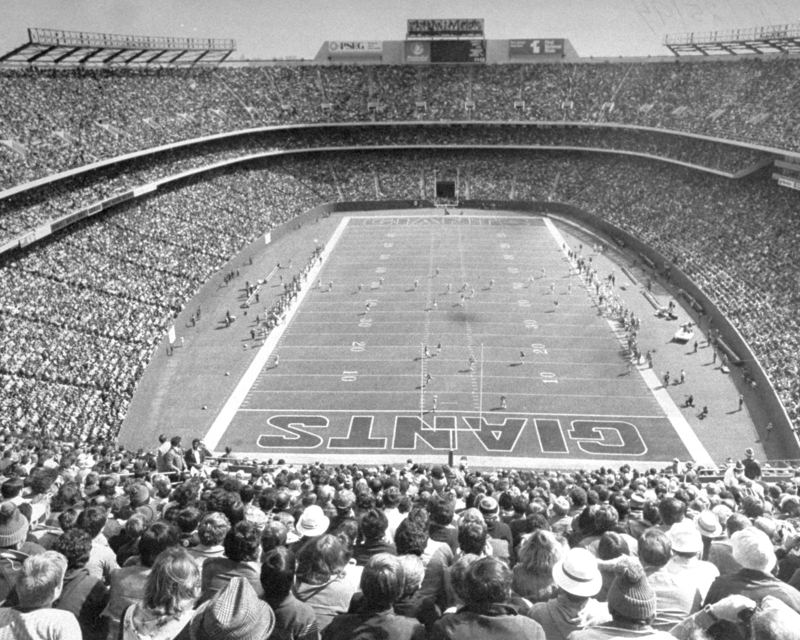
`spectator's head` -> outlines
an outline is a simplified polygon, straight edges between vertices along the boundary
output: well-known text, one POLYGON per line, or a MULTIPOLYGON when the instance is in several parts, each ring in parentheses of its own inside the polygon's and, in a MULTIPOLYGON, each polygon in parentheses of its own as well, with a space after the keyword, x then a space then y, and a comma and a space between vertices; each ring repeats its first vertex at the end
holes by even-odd
POLYGON ((748 517, 741 513, 736 512, 731 515, 726 522, 726 529, 729 538, 732 538, 733 534, 746 528, 752 526, 752 523, 748 517))
POLYGON ((241 521, 236 524, 230 529, 226 535, 223 543, 226 557, 232 561, 239 562, 257 561, 260 553, 260 545, 261 533, 257 525, 246 521, 241 521))
POLYGON ((24 487, 24 482, 19 478, 14 477, 7 480, 0 486, 0 494, 3 500, 11 500, 19 496, 24 487))
POLYGON ((646 625, 651 623, 656 613, 656 595, 652 588, 649 584, 643 568, 636 559, 626 557, 618 561, 615 567, 616 576, 609 590, 607 597, 608 610, 614 621, 637 625, 646 625))
POLYGON ((285 547, 279 546, 272 549, 263 556, 260 578, 265 600, 278 603, 288 596, 295 581, 296 561, 293 553, 285 547))
POLYGON ((177 515, 175 522, 181 533, 187 535, 195 532, 198 527, 200 520, 202 516, 202 512, 196 507, 191 506, 180 510, 177 515))
POLYGON ((77 526, 78 518, 80 514, 79 510, 73 507, 64 511, 58 515, 58 521, 60 527, 64 532, 77 526))
POLYGON ((639 540, 639 557, 644 565, 660 568, 660 567, 665 566, 671 557, 672 547, 669 536, 662 530, 655 528, 648 528, 642 535, 639 540))
POLYGON ((425 572, 425 568, 420 556, 412 554, 407 555, 397 555, 398 560, 403 569, 404 579, 403 596, 411 596, 415 594, 421 586, 425 572))
POLYGON ((251 584, 245 578, 235 577, 213 598, 199 607, 190 622, 190 637, 194 640, 265 640, 270 637, 275 626, 275 614, 267 603, 259 599, 251 584))
POLYGON ((179 544, 179 535, 177 530, 173 525, 163 522, 157 522, 150 525, 141 536, 138 543, 138 548, 141 564, 146 567, 152 567, 156 559, 161 552, 171 547, 179 544))
POLYGON ((94 539, 100 534, 107 523, 107 512, 105 508, 100 506, 88 507, 81 511, 78 517, 77 527, 85 531, 94 539))
POLYGON ((146 609, 158 616, 159 622, 165 623, 179 616, 193 606, 200 593, 200 573, 195 561, 185 550, 178 546, 174 546, 165 550, 158 555, 145 585, 143 602, 146 609))
POLYGON ((672 526, 668 531, 673 553, 680 556, 689 558, 695 556, 703 551, 703 545, 702 536, 691 521, 683 521, 672 526))
POLYGON ((466 522, 460 525, 458 531, 458 544, 462 553, 469 554, 482 555, 485 550, 488 533, 487 527, 483 522, 466 522))
POLYGON ((429 504, 430 518, 432 522, 440 526, 446 526, 452 524, 455 511, 455 503, 449 500, 439 498, 432 500, 429 504))
POLYGON ((74 528, 67 531, 57 538, 54 543, 52 549, 63 555, 67 561, 67 569, 72 570, 82 568, 88 562, 92 548, 92 539, 89 534, 79 528, 74 528))
POLYGON ((134 510, 149 503, 151 498, 150 496, 150 492, 147 486, 142 483, 134 483, 128 488, 127 492, 130 502, 130 507, 134 510))
POLYGON ((467 602, 467 575, 471 567, 480 557, 474 554, 464 554, 457 559, 453 564, 450 570, 450 578, 453 591, 459 600, 461 605, 467 602))
POLYGON ((345 548, 341 541, 334 535, 327 534, 316 538, 312 539, 300 549, 297 559, 297 576, 298 582, 304 582, 310 584, 322 584, 338 575, 343 575, 343 570, 347 563, 347 556, 345 548))
POLYGON ((384 536, 388 527, 388 521, 387 517, 383 511, 378 509, 372 509, 363 516, 361 523, 361 531, 366 541, 376 541, 381 540, 384 536))
POLYGON ((524 538, 519 551, 518 563, 529 574, 545 578, 552 576, 553 567, 564 557, 566 550, 563 544, 552 532, 545 530, 536 530, 524 538))
POLYGON ((589 598, 597 594, 602 586, 602 576, 597 566, 597 558, 584 548, 574 548, 568 550, 563 560, 557 561, 552 570, 553 580, 560 590, 573 599, 580 600, 589 598))
POLYGON ((398 600, 403 594, 404 584, 404 575, 402 566, 396 557, 387 553, 380 553, 371 557, 364 568, 360 582, 360 586, 364 596, 364 604, 370 611, 383 611, 391 608, 394 602, 398 600))
POLYGON ((601 505, 597 507, 594 519, 594 525, 595 535, 601 536, 607 532, 612 531, 616 526, 618 522, 618 513, 615 508, 609 505, 601 505))
MULTIPOLYGON (((245 519, 245 508, 238 494, 224 489, 215 489, 209 496, 206 502, 207 511, 211 512, 214 511, 222 513, 227 517, 232 526, 245 519)), ((180 505, 184 507, 189 505, 180 505)))
POLYGON ((485 610, 490 608, 494 605, 506 603, 510 597, 511 571, 505 563, 495 557, 489 556, 478 559, 472 564, 466 576, 466 587, 465 592, 467 604, 474 610, 485 610))
POLYGON ((670 526, 684 521, 686 510, 686 504, 676 498, 664 497, 659 504, 658 510, 664 525, 670 526))
POLYGON ((179 436, 174 436, 170 439, 170 443, 173 448, 179 448, 183 439, 179 436))
POLYGON ((64 576, 67 569, 67 562, 63 555, 55 551, 47 551, 41 554, 30 556, 24 562, 15 586, 21 608, 29 610, 49 607, 60 595, 64 576))
POLYGON ((611 560, 619 557, 623 555, 630 555, 630 550, 627 541, 619 533, 612 531, 607 531, 602 535, 598 544, 597 553, 598 559, 603 560, 611 560))
POLYGON ((429 536, 426 527, 414 520, 406 518, 398 525, 394 538, 396 549, 399 556, 410 554, 421 557, 426 549, 429 540, 429 536))
POLYGON ((0 548, 7 549, 18 549, 26 540, 29 529, 29 524, 27 518, 21 513, 13 502, 7 501, 0 504, 0 548))
POLYGON ((319 506, 315 505, 310 505, 304 510, 295 527, 299 535, 306 538, 316 537, 327 533, 330 524, 330 520, 319 506))
POLYGON ((754 527, 748 527, 743 530, 735 533, 731 538, 733 558, 744 568, 769 573, 774 567, 777 561, 772 544, 765 533, 754 527))
POLYGON ((722 533, 723 529, 716 514, 709 510, 703 510, 697 517, 694 522, 696 527, 700 533, 702 537, 711 539, 719 537, 722 533))
POLYGON ((203 516, 197 527, 197 533, 200 544, 209 547, 221 545, 231 527, 229 522, 224 514, 217 512, 211 512, 203 516))
POLYGON ((479 500, 478 507, 485 520, 488 524, 498 520, 499 514, 499 506, 496 500, 493 497, 487 496, 479 500))
POLYGON ((271 520, 266 523, 261 533, 261 541, 262 555, 279 547, 285 547, 287 543, 288 533, 287 527, 281 521, 271 520))

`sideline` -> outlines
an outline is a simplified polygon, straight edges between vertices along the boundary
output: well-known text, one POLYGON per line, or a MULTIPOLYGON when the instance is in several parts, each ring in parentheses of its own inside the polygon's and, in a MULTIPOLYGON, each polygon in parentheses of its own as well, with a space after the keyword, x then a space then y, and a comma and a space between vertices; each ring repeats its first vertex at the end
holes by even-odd
MULTIPOLYGON (((704 465, 717 466, 690 425, 674 402, 666 389, 662 387, 659 379, 651 369, 642 369, 640 365, 636 367, 648 388, 670 422, 694 462, 704 465)), ((552 221, 548 218, 544 218, 545 224, 558 243, 558 247, 568 259, 568 245, 552 221)), ((613 325, 609 319, 610 329, 614 331, 613 325)))
POLYGON ((309 271, 306 282, 309 284, 299 293, 296 303, 290 308, 285 317, 285 321, 271 332, 259 350, 255 358, 244 374, 231 395, 226 402, 203 439, 204 444, 210 451, 214 452, 233 419, 252 388, 293 317, 301 305, 306 295, 312 288, 313 284, 322 268, 327 262, 331 253, 351 219, 349 216, 343 218, 327 243, 321 255, 321 260, 309 271))

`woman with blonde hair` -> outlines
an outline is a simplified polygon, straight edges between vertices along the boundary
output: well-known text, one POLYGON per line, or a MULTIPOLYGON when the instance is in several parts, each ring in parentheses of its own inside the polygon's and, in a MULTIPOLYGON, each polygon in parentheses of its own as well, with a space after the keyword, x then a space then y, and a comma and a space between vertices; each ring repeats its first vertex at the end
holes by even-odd
POLYGON ((534 603, 547 601, 553 596, 555 588, 552 571, 556 563, 563 558, 566 552, 565 541, 549 531, 540 529, 535 531, 524 538, 520 548, 518 562, 514 568, 513 573, 512 590, 518 595, 534 603))
POLYGON ((143 600, 129 607, 122 615, 120 640, 173 640, 183 629, 192 617, 194 605, 200 594, 200 572, 193 558, 181 547, 171 547, 159 554, 147 579, 143 600))

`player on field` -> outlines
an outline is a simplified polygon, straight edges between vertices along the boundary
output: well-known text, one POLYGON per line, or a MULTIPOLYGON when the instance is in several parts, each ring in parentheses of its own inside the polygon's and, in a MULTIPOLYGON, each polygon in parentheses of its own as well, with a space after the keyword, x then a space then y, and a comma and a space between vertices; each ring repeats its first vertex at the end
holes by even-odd
POLYGON ((418 288, 419 282, 416 278, 413 283, 413 289, 415 290, 418 288))
POLYGON ((452 284, 448 282, 446 292, 447 294, 451 293, 452 289, 452 284))
POLYGON ((501 409, 506 409, 507 407, 507 399, 505 395, 501 395, 500 400, 500 405, 501 409))
POLYGON ((524 350, 521 350, 520 353, 520 358, 522 362, 524 364, 525 354, 524 350))
POLYGON ((432 401, 432 412, 436 412, 437 407, 438 399, 437 395, 434 395, 432 401))
POLYGON ((274 358, 273 366, 274 368, 278 367, 279 363, 279 359, 280 359, 278 354, 276 354, 274 358))
POLYGON ((494 279, 490 279, 489 282, 489 289, 492 289, 494 284, 494 279))
POLYGON ((469 364, 471 370, 475 365, 476 361, 473 355, 470 355, 469 358, 469 364))

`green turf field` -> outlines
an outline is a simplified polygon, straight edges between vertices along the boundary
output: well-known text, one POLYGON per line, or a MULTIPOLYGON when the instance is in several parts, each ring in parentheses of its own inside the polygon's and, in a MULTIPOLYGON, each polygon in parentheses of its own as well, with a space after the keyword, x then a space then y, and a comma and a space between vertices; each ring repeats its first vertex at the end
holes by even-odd
MULTIPOLYGON (((619 337, 568 260, 558 230, 542 217, 410 215, 343 218, 326 250, 325 259, 307 283, 286 324, 269 337, 210 428, 205 441, 212 447, 304 459, 370 462, 408 457, 441 459, 447 452, 517 465, 532 461, 616 460, 667 461, 675 457, 701 459, 707 456, 675 408, 665 391, 659 398, 653 371, 627 370, 619 337)), ((584 246, 583 256, 592 257, 592 247, 584 246)))

